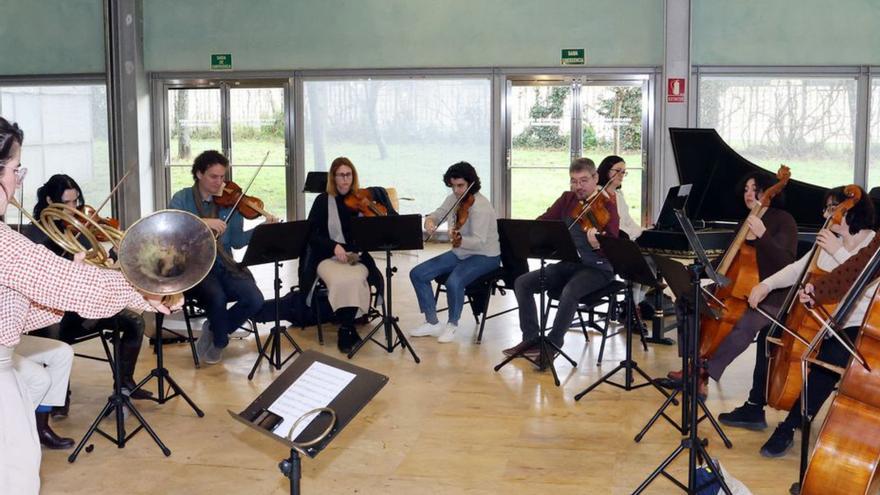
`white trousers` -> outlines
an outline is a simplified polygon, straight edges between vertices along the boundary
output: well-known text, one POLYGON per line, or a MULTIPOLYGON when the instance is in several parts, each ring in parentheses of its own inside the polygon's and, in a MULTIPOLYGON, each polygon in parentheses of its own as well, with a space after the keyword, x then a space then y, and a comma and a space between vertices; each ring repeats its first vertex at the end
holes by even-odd
POLYGON ((13 348, 0 345, 0 492, 14 494, 35 495, 39 493, 40 485, 39 473, 41 457, 41 449, 37 435, 32 398, 15 370, 13 348))
POLYGON ((65 343, 57 340, 26 335, 22 335, 20 343, 14 348, 13 361, 15 369, 25 386, 34 408, 40 405, 55 406, 64 406, 74 355, 72 347, 65 343))

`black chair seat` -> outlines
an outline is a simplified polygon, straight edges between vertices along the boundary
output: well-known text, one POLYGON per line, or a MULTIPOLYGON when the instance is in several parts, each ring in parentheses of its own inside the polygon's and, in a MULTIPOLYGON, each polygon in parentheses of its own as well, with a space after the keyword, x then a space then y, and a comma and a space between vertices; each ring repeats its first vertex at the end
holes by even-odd
MULTIPOLYGON (((504 277, 506 273, 502 267, 499 267, 479 277, 470 283, 465 289, 466 295, 474 295, 482 293, 504 277)), ((434 281, 439 285, 445 285, 449 274, 444 274, 434 278, 434 281)))
MULTIPOLYGON (((609 320, 619 320, 618 295, 623 293, 626 289, 626 283, 616 279, 605 286, 586 295, 579 300, 577 315, 581 329, 586 341, 590 342, 587 332, 587 325, 600 333, 602 337, 598 359, 598 363, 602 362, 606 340, 620 332, 609 333, 609 320), (600 312, 595 309, 604 304, 609 304, 606 312, 600 312), (604 324, 600 326, 595 319, 596 315, 604 319, 604 324), (584 322, 583 315, 585 311, 588 315, 588 319, 584 322)), ((547 290, 547 295, 550 300, 546 309, 547 313, 546 318, 549 323, 549 310, 557 306, 551 301, 558 301, 561 293, 562 287, 547 290)))

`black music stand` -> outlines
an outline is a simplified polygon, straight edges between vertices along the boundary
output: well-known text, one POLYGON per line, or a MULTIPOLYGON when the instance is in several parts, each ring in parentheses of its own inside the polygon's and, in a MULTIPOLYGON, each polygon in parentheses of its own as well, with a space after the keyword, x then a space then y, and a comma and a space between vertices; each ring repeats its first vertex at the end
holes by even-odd
MULTIPOLYGON (((108 439, 119 448, 124 448, 127 442, 142 429, 146 430, 159 447, 166 457, 171 455, 171 451, 164 444, 134 405, 130 397, 122 392, 121 368, 118 353, 120 342, 120 336, 119 323, 115 322, 113 328, 113 372, 114 378, 113 393, 108 397, 107 402, 68 458, 68 463, 73 463, 94 432, 96 432, 108 439), (115 413, 116 431, 115 437, 99 428, 100 422, 111 413, 115 413), (128 435, 125 431, 125 419, 123 407, 127 407, 140 425, 128 435)), ((148 377, 138 385, 130 393, 138 388, 151 377, 148 377)), ((86 452, 92 452, 93 446, 86 447, 86 452)), ((157 346, 161 344, 157 341, 157 346)))
POLYGON ((254 230, 241 264, 243 267, 267 263, 274 263, 275 324, 270 330, 270 334, 258 351, 258 356, 247 378, 252 379, 264 357, 271 368, 278 370, 298 353, 303 352, 289 333, 286 326, 282 326, 280 320, 280 291, 281 287, 280 268, 282 261, 293 260, 301 257, 309 237, 310 225, 308 220, 259 225, 254 230), (281 344, 282 336, 295 348, 286 358, 282 359, 281 344))
POLYGON ((421 361, 397 323, 399 319, 393 312, 392 281, 397 269, 391 265, 392 251, 407 250, 423 250, 422 224, 421 215, 416 214, 370 217, 357 217, 352 220, 351 229, 354 244, 364 251, 384 251, 386 256, 385 285, 383 308, 381 320, 365 337, 352 348, 348 355, 349 360, 370 340, 391 354, 398 345, 408 350, 417 364, 421 361), (385 342, 375 341, 374 336, 381 327, 385 330, 385 342))
POLYGON ((496 372, 517 357, 523 357, 537 366, 541 372, 549 366, 556 386, 561 385, 553 362, 557 353, 565 358, 573 367, 577 367, 577 363, 546 337, 548 313, 545 309, 546 305, 545 265, 547 260, 578 262, 579 256, 569 231, 564 222, 556 220, 524 220, 502 219, 505 225, 503 229, 499 229, 504 235, 515 256, 521 259, 536 258, 540 260, 539 277, 539 308, 540 312, 539 333, 535 341, 539 348, 539 356, 537 361, 525 356, 525 348, 510 356, 494 367, 496 372))
MULTIPOLYGON (((318 455, 388 382, 388 377, 308 349, 252 402, 239 414, 228 410, 231 417, 290 449, 290 457, 281 461, 279 468, 284 475, 290 479, 290 495, 300 495, 301 453, 313 459, 318 455), (313 418, 303 431, 292 440, 282 431, 278 431, 281 424, 278 419, 291 421, 295 418, 286 418, 269 411, 274 402, 292 387, 297 385, 298 380, 317 363, 355 376, 323 409, 333 414, 302 415, 301 419, 313 418)), ((308 382, 311 387, 322 387, 320 379, 312 375, 308 382)))
POLYGON ((633 298, 633 283, 655 286, 660 285, 650 267, 645 260, 638 246, 633 241, 598 235, 598 240, 603 252, 610 262, 616 274, 625 280, 626 286, 624 297, 627 317, 624 321, 626 358, 619 365, 574 397, 577 402, 585 395, 602 383, 606 383, 628 391, 651 385, 664 396, 668 398, 669 394, 653 381, 651 377, 639 367, 637 363, 632 358, 632 326, 639 323, 635 316, 635 302, 633 298), (625 380, 623 385, 609 379, 622 369, 625 373, 625 380), (633 370, 638 373, 646 380, 644 384, 633 385, 633 370))
MULTIPOLYGON (((682 353, 682 424, 680 430, 684 435, 679 444, 632 494, 636 495, 642 493, 658 476, 663 475, 686 493, 695 495, 705 487, 697 485, 698 457, 709 464, 712 476, 725 494, 731 495, 731 491, 724 480, 718 465, 707 452, 704 439, 700 438, 699 431, 698 407, 702 406, 703 410, 720 433, 720 428, 697 395, 700 357, 699 352, 699 337, 701 312, 708 308, 705 304, 700 279, 704 270, 715 282, 725 286, 730 281, 716 273, 710 264, 690 222, 681 210, 675 210, 676 215, 697 258, 684 272, 690 276, 687 282, 680 276, 683 265, 678 270, 673 266, 676 262, 655 256, 655 260, 667 276, 666 280, 673 292, 685 301, 686 314, 691 320, 691 325, 683 333, 683 338, 687 339, 686 351, 682 353), (688 450, 688 481, 687 486, 675 478, 665 470, 684 450, 688 450)), ((646 429, 653 423, 670 401, 668 398, 646 429)), ((722 433, 727 448, 732 446, 722 433)), ((635 438, 638 442, 644 430, 635 438)), ((669 398, 675 397, 675 392, 669 398)))

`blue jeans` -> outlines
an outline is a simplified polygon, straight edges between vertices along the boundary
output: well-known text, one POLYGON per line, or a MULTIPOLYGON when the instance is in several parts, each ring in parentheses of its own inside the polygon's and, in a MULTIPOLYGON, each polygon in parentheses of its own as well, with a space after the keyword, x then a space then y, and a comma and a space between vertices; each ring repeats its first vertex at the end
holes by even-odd
POLYGON ((216 264, 209 274, 194 288, 186 292, 197 299, 200 306, 205 309, 213 336, 213 342, 216 347, 223 348, 228 345, 229 335, 237 329, 258 312, 262 307, 264 299, 252 275, 248 274, 234 274, 216 264), (236 302, 231 307, 227 307, 229 302, 236 302))
POLYGON ((437 323, 436 306, 432 284, 434 278, 441 275, 449 274, 445 284, 449 311, 448 322, 457 325, 460 318, 464 302, 465 288, 476 279, 500 266, 500 256, 491 257, 482 255, 473 255, 460 260, 451 250, 443 254, 421 263, 410 271, 410 278, 414 288, 421 312, 425 314, 426 321, 430 323, 437 323))

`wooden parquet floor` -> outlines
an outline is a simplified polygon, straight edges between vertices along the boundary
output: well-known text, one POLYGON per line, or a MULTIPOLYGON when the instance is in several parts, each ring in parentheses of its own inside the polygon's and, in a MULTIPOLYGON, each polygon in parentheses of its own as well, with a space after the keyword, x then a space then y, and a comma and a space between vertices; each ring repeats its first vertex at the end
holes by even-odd
MULTIPOLYGON (((575 330, 568 334, 564 349, 580 364, 574 369, 561 359, 556 362, 563 384, 556 388, 549 373, 540 373, 521 359, 496 373, 491 368, 502 359, 501 350, 520 341, 516 312, 488 321, 482 345, 472 344, 473 318, 466 306, 455 342, 441 345, 432 338, 411 339, 423 362, 418 364, 400 350, 390 355, 370 344, 353 359, 354 363, 390 376, 390 382, 317 459, 303 459, 304 494, 630 494, 679 443, 678 433, 668 424, 659 421, 638 445, 632 439, 661 403, 662 396, 650 387, 628 392, 604 384, 577 403, 572 397, 616 365, 625 353, 622 335, 609 340, 602 366, 595 365, 600 335, 592 333, 589 345, 575 330)), ((246 376, 256 356, 252 339, 232 341, 221 364, 195 369, 187 345, 166 346, 166 364, 172 375, 207 414, 199 419, 180 398, 163 405, 142 401, 136 404, 173 453, 167 459, 143 431, 122 450, 96 435, 92 438, 94 452, 83 452, 74 464, 67 463, 68 452, 44 451, 42 474, 44 494, 288 494, 288 485, 275 466, 287 452, 280 446, 234 422, 225 411, 239 411, 278 375, 264 366, 250 383, 246 376)), ((732 475, 740 479, 756 494, 783 494, 797 477, 797 444, 783 459, 763 459, 757 452, 783 414, 769 411, 767 432, 726 429, 735 447, 728 451, 706 424, 700 426, 710 441, 709 448, 732 475)), ((53 422, 57 432, 80 439, 103 404, 112 385, 109 370, 105 364, 77 358, 72 377, 73 402, 69 419, 53 422)), ((717 414, 742 404, 749 388, 754 352, 752 348, 735 362, 720 384, 712 383, 708 405, 717 414)), ((418 254, 394 256, 400 270, 395 279, 395 307, 405 331, 422 323, 407 272, 418 262, 441 252, 436 246, 418 254)), ((633 357, 653 377, 680 366, 674 347, 650 346, 647 353, 637 346, 633 357)), ((334 328, 329 328, 325 347, 318 345, 314 329, 290 329, 301 346, 336 356, 334 328)), ((645 492, 652 494, 681 493, 669 481, 660 478, 645 492)), ((145 344, 137 369, 141 375, 153 367, 156 358, 145 344)), ((268 296, 271 285, 271 267, 257 267, 257 277, 268 296)), ((493 311, 516 305, 512 293, 492 300, 493 311)), ((92 340, 76 351, 99 353, 99 344, 92 340)), ((687 459, 681 456, 671 471, 682 474, 687 459)), ((285 279, 295 272, 292 263, 284 267, 285 279)))

